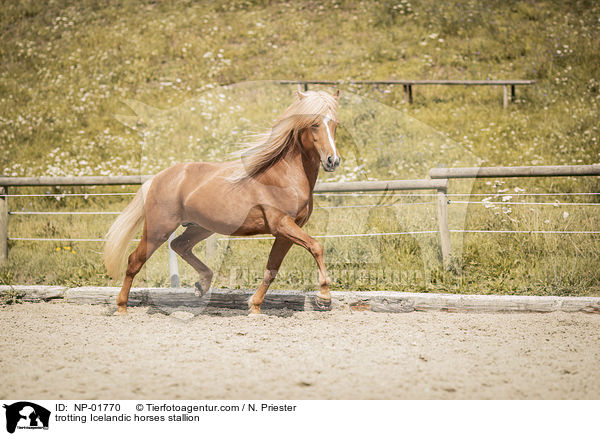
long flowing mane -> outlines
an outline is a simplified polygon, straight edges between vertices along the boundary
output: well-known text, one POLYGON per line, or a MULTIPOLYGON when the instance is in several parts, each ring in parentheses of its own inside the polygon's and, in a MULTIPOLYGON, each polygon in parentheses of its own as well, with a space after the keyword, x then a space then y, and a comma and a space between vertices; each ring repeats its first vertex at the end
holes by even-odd
POLYGON ((290 148, 298 142, 302 130, 311 126, 321 117, 328 116, 337 122, 338 103, 336 98, 324 91, 307 91, 302 93, 298 92, 296 100, 278 117, 271 129, 253 136, 251 140, 242 145, 240 150, 236 154, 239 164, 231 177, 232 181, 240 181, 257 176, 270 167, 284 156, 290 148))

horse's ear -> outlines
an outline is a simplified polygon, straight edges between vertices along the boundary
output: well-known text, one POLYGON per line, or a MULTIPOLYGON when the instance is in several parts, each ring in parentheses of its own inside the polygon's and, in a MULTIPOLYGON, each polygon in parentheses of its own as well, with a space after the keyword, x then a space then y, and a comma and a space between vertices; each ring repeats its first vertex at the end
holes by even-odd
POLYGON ((340 91, 338 88, 334 93, 333 95, 336 100, 339 100, 340 91))
POLYGON ((306 97, 307 97, 307 94, 302 92, 303 91, 297 90, 297 94, 299 99, 301 100, 306 97))

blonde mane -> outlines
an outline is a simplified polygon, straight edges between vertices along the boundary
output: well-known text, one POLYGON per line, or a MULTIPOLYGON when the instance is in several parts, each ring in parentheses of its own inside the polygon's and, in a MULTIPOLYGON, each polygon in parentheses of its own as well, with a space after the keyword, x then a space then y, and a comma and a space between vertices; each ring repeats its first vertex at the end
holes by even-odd
POLYGON ((305 91, 297 94, 297 98, 278 118, 270 130, 254 136, 250 141, 242 145, 241 149, 234 155, 240 162, 230 179, 234 181, 241 181, 255 176, 262 173, 283 157, 291 147, 299 141, 300 132, 304 129, 310 127, 322 117, 328 116, 337 122, 338 101, 335 97, 325 91, 305 91))

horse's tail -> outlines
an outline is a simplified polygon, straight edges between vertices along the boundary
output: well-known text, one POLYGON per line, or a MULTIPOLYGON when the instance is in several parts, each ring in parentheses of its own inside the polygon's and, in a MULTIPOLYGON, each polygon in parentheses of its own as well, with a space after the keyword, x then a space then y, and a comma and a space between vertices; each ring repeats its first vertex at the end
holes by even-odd
POLYGON ((104 246, 104 262, 108 273, 113 279, 117 279, 121 277, 124 271, 126 254, 128 245, 139 227, 143 223, 145 216, 145 197, 151 184, 151 180, 145 182, 137 193, 134 198, 112 224, 106 235, 106 240, 104 246))

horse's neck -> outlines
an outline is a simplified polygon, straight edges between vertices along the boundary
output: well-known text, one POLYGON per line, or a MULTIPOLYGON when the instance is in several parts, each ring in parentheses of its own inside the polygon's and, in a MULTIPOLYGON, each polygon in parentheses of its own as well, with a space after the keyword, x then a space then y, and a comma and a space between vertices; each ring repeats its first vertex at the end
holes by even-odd
POLYGON ((314 156, 302 150, 300 145, 298 145, 286 155, 284 159, 289 166, 291 170, 290 176, 295 179, 298 183, 305 182, 307 183, 311 193, 312 193, 317 180, 320 162, 318 156, 314 156))
POLYGON ((318 176, 320 161, 318 155, 312 156, 308 153, 303 151, 298 145, 290 149, 283 157, 283 158, 256 177, 267 185, 275 184, 295 187, 302 189, 307 197, 311 197, 318 176))

